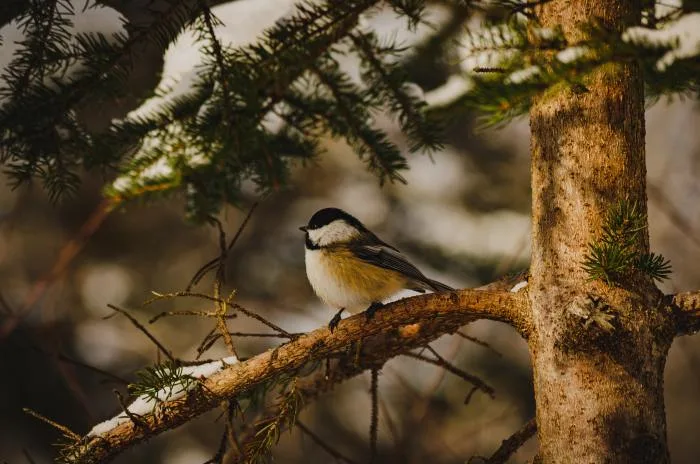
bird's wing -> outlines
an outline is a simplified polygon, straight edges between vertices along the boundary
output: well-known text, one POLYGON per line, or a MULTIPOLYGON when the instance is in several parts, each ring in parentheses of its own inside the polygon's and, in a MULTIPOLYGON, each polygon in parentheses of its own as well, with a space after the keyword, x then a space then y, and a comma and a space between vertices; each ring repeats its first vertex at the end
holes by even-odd
POLYGON ((427 283, 427 277, 404 257, 398 250, 382 242, 381 244, 360 244, 351 248, 353 252, 357 257, 370 264, 387 269, 396 271, 408 277, 408 279, 423 283, 427 283))

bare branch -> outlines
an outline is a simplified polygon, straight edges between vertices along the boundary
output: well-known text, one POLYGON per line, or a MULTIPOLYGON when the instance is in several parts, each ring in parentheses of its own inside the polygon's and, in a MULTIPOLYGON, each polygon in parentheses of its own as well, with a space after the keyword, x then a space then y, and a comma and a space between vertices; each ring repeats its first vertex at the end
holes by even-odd
POLYGON ((404 353, 405 356, 409 357, 429 363, 438 366, 472 384, 475 388, 480 390, 487 394, 492 398, 496 397, 494 388, 487 384, 481 379, 458 368, 438 354, 434 349, 428 346, 428 349, 436 358, 431 358, 427 356, 415 353, 404 353))
POLYGON ((58 353, 58 359, 63 362, 75 365, 82 368, 92 371, 106 377, 112 381, 124 385, 128 385, 129 381, 119 376, 102 369, 96 367, 81 361, 73 358, 63 353, 58 353))
POLYGON ((238 311, 251 318, 255 319, 274 330, 282 334, 291 337, 289 333, 261 316, 239 305, 227 300, 226 301, 216 297, 214 297, 204 293, 190 292, 187 291, 183 292, 176 292, 163 294, 152 292, 156 297, 143 304, 149 304, 160 299, 183 297, 189 297, 198 298, 211 301, 218 303, 224 303, 233 310, 238 311))
POLYGON ((22 306, 0 325, 0 339, 7 338, 43 297, 54 282, 60 278, 91 237, 99 228, 116 206, 113 201, 106 199, 97 206, 75 236, 62 247, 50 271, 39 280, 35 282, 31 290, 25 298, 22 306))
MULTIPOLYGON (((216 268, 221 260, 226 258, 219 255, 202 266, 195 274, 187 286, 186 291, 191 291, 207 273, 216 268)), ((259 204, 260 201, 253 203, 243 221, 239 227, 236 233, 226 248, 226 252, 229 252, 237 242, 255 210, 259 204)))
POLYGON ((471 336, 460 331, 455 334, 464 339, 481 346, 490 350, 499 357, 503 357, 503 354, 493 347, 488 343, 476 337, 471 336))
POLYGON ((533 418, 523 425, 523 427, 508 438, 504 440, 499 448, 487 459, 476 457, 471 458, 468 462, 468 464, 474 464, 478 463, 489 464, 505 464, 513 454, 526 442, 535 435, 537 428, 535 417, 533 418))
POLYGON ((106 305, 111 309, 123 315, 129 319, 132 324, 145 334, 170 361, 175 362, 176 361, 171 352, 146 329, 141 323, 125 310, 111 304, 106 305))
POLYGON ((185 316, 208 317, 212 318, 223 317, 228 319, 232 319, 237 318, 237 314, 229 314, 222 316, 214 312, 204 311, 195 311, 189 310, 187 311, 164 311, 153 317, 148 321, 150 324, 154 323, 160 319, 167 316, 185 316))
POLYGON ((469 289, 448 293, 421 295, 390 303, 369 322, 362 313, 342 321, 334 333, 323 327, 238 364, 233 365, 202 381, 202 388, 193 389, 184 397, 161 403, 157 413, 147 414, 141 418, 149 428, 137 427, 132 422, 126 422, 99 436, 87 436, 69 452, 76 457, 73 461, 85 463, 105 462, 125 450, 146 439, 178 426, 203 413, 216 407, 223 401, 232 399, 282 375, 299 371, 310 363, 320 363, 329 356, 337 359, 337 368, 328 375, 315 376, 312 384, 306 386, 308 393, 302 390, 306 401, 331 388, 336 384, 369 369, 379 367, 390 358, 427 344, 445 333, 453 333, 466 323, 482 318, 511 323, 526 333, 522 321, 529 321, 527 299, 521 294, 506 292, 494 292, 469 289), (354 351, 346 348, 362 340, 362 351, 356 364, 354 351))
POLYGON ((370 389, 371 397, 371 419, 369 436, 370 442, 370 463, 375 462, 377 457, 378 424, 378 376, 379 370, 375 368, 371 370, 371 385, 370 389))
POLYGON ((28 414, 50 425, 63 433, 63 435, 72 440, 77 441, 81 439, 81 437, 67 427, 52 420, 48 418, 29 408, 23 408, 23 411, 28 414))
POLYGON ((338 461, 344 462, 348 464, 355 464, 355 462, 345 456, 323 440, 323 439, 306 426, 301 421, 297 420, 296 427, 300 429, 303 433, 307 435, 321 448, 338 461))
POLYGON ((300 332, 290 333, 287 335, 279 333, 263 333, 233 332, 229 332, 231 336, 236 337, 248 337, 271 338, 279 338, 292 339, 305 334, 300 332))

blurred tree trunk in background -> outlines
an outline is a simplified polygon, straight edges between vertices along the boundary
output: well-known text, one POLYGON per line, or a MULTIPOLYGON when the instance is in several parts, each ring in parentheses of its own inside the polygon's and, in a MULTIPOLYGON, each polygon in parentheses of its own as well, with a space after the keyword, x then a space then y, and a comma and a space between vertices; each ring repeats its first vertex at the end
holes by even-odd
MULTIPOLYGON (((592 74, 585 89, 558 89, 539 98, 530 112, 532 137, 533 247, 529 294, 532 307, 533 329, 529 342, 533 363, 541 462, 615 463, 669 462, 663 393, 663 370, 673 334, 660 306, 661 295, 650 278, 636 271, 616 286, 590 281, 582 264, 601 231, 607 213, 623 200, 637 206, 646 221, 646 180, 644 134, 644 90, 639 68, 634 64, 609 65, 592 74), (584 324, 583 319, 605 318, 606 309, 615 314, 614 329, 604 330, 605 322, 584 324)), ((561 26, 572 44, 586 39, 579 25, 597 19, 608 29, 617 30, 640 21, 641 1, 598 0, 582 2, 548 2, 539 7, 538 16, 544 27, 561 26)), ((637 237, 635 246, 641 254, 650 252, 647 229, 637 237)))

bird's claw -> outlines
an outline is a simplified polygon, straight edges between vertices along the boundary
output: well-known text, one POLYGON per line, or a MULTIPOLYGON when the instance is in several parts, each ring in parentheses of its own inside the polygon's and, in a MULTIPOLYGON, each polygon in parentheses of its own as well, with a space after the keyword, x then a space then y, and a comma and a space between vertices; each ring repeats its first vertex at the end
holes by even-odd
POLYGON ((378 309, 382 308, 384 306, 382 303, 378 302, 374 302, 366 309, 365 313, 366 317, 366 321, 370 321, 374 316, 378 309))
POLYGON ((339 324, 341 320, 341 315, 344 310, 344 308, 343 308, 336 313, 330 321, 328 325, 328 328, 332 334, 339 324))

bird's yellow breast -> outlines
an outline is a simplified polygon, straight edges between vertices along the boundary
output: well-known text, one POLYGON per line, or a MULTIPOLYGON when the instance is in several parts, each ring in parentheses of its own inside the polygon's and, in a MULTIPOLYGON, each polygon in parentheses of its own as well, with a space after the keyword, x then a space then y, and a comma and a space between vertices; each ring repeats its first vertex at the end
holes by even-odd
POLYGON ((339 308, 344 307, 349 309, 353 307, 366 306, 373 302, 380 302, 406 287, 406 280, 401 274, 365 262, 355 257, 351 251, 344 247, 330 247, 318 250, 307 250, 306 260, 307 272, 311 284, 318 296, 329 305, 339 308))

